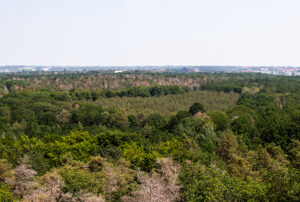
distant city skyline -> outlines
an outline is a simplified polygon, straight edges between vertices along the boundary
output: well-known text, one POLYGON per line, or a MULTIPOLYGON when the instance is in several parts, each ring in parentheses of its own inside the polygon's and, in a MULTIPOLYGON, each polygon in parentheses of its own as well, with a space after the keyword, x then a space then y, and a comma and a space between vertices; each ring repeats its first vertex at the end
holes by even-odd
POLYGON ((52 73, 56 74, 59 72, 81 72, 85 73, 91 71, 105 72, 114 73, 119 73, 131 71, 161 72, 171 72, 193 73, 199 72, 214 73, 221 73, 219 72, 228 73, 257 73, 278 75, 289 76, 300 76, 300 67, 276 66, 278 67, 272 66, 223 66, 0 66, 0 73, 18 73, 22 74, 37 73, 52 73))
POLYGON ((295 66, 300 67, 300 29, 298 25, 300 20, 300 0, 254 0, 250 1, 242 0, 213 0, 209 1, 203 0, 49 0, 42 1, 36 0, 20 1, 16 0, 0 0, 0 65, 87 66, 162 66, 166 65, 199 66, 295 66))

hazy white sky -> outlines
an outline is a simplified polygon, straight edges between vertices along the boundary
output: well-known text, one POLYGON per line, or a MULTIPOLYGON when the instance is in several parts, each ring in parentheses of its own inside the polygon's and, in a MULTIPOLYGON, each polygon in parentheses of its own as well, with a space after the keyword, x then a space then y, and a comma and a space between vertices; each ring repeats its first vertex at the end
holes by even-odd
POLYGON ((300 66, 300 0, 0 0, 0 65, 17 65, 21 64, 30 65, 287 65, 300 66))

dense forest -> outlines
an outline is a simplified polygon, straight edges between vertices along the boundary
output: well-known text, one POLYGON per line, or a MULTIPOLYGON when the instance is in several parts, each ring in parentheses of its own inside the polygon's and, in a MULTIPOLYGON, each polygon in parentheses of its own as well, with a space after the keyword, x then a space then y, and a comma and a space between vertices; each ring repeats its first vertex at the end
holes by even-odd
POLYGON ((125 201, 152 201, 300 201, 300 77, 289 77, 248 73, 227 74, 223 73, 191 73, 187 74, 173 73, 129 72, 115 74, 92 71, 84 73, 13 73, 0 75, 0 201, 125 201))

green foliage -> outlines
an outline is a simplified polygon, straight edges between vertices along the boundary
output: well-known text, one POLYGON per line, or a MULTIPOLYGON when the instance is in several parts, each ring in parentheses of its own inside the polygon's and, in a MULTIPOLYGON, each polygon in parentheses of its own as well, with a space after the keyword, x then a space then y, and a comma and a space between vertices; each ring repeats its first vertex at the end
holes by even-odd
POLYGON ((28 157, 29 157, 30 164, 33 170, 38 171, 36 172, 40 175, 42 175, 49 171, 50 169, 53 165, 51 165, 51 161, 45 157, 45 152, 38 149, 38 147, 28 153, 28 157))
POLYGON ((185 201, 231 201, 235 200, 240 201, 262 201, 266 199, 267 186, 263 183, 256 182, 250 177, 248 177, 244 180, 240 178, 235 177, 231 177, 226 174, 222 173, 218 168, 214 167, 208 167, 202 166, 195 164, 197 165, 185 165, 180 177, 181 181, 184 186, 182 196, 185 201))
POLYGON ((89 162, 88 167, 91 172, 97 172, 101 171, 103 167, 104 159, 102 157, 98 156, 97 157, 93 157, 91 161, 89 162))
POLYGON ((23 88, 29 85, 29 82, 28 81, 20 80, 7 80, 4 85, 6 86, 8 90, 13 91, 17 90, 19 88, 23 88))
POLYGON ((188 112, 186 111, 179 111, 178 113, 177 111, 176 117, 178 121, 180 121, 185 118, 189 117, 192 115, 188 112))
MULTIPOLYGON (((0 75, 1 96, 0 101, 0 194, 1 200, 12 201, 17 194, 27 200, 37 197, 59 200, 88 201, 102 198, 108 201, 142 200, 136 194, 146 194, 148 188, 162 187, 181 197, 181 201, 299 201, 300 120, 299 77, 285 77, 256 74, 221 74, 133 73, 116 74, 89 72, 76 74, 40 75, 6 74, 0 75), (173 159, 176 166, 158 168, 156 163, 160 158, 173 159), (24 156, 28 157, 25 168, 20 161, 24 156), (31 179, 25 183, 20 179, 28 174, 31 179), (141 177, 150 180, 142 182, 141 177), (20 192, 20 186, 26 191, 20 192)), ((168 198, 166 192, 160 192, 162 198, 168 198)))
POLYGON ((185 201, 220 201, 224 200, 224 194, 226 187, 222 182, 220 173, 216 172, 212 169, 206 169, 205 167, 197 166, 191 166, 187 165, 181 173, 180 180, 184 187, 182 191, 182 196, 185 201))
POLYGON ((248 93, 244 94, 239 98, 237 105, 243 105, 250 108, 254 110, 258 108, 259 107, 273 106, 277 106, 278 102, 276 100, 275 96, 268 94, 264 93, 252 94, 246 94, 248 93))
POLYGON ((216 110, 214 111, 208 113, 208 114, 212 119, 215 124, 216 124, 217 130, 223 131, 227 129, 229 125, 229 119, 227 115, 224 112, 216 110))
POLYGON ((12 173, 11 172, 11 165, 7 162, 8 161, 4 159, 0 159, 0 183, 5 181, 5 178, 9 177, 12 173))
POLYGON ((138 125, 137 118, 133 115, 128 115, 127 119, 128 117, 129 127, 132 129, 134 129, 138 127, 138 125))
POLYGON ((157 152, 153 151, 148 151, 150 152, 145 151, 144 147, 143 146, 139 146, 134 142, 130 143, 124 143, 126 144, 122 146, 123 148, 123 156, 126 160, 130 161, 134 169, 135 168, 139 168, 144 171, 149 172, 151 171, 155 163, 156 158, 159 156, 157 152))
POLYGON ((191 116, 191 114, 189 112, 185 111, 180 111, 175 114, 177 115, 172 115, 169 120, 167 127, 169 131, 173 132, 174 130, 177 126, 180 121, 186 118, 191 116))
POLYGON ((285 115, 282 111, 276 108, 270 107, 265 107, 267 108, 262 108, 259 113, 259 117, 257 121, 257 127, 260 133, 260 137, 264 142, 269 143, 273 142, 277 144, 283 146, 281 147, 286 148, 288 143, 288 136, 293 134, 289 134, 288 129, 290 122, 290 121, 289 117, 285 115))
POLYGON ((153 126, 154 127, 158 129, 162 129, 165 128, 167 123, 164 117, 158 114, 152 114, 148 116, 147 116, 145 120, 144 121, 143 125, 153 126))
POLYGON ((270 200, 289 201, 295 201, 299 200, 299 193, 300 195, 299 186, 299 175, 299 171, 296 171, 297 175, 292 178, 290 178, 294 175, 289 174, 289 169, 282 166, 278 166, 271 169, 266 170, 262 170, 262 175, 265 181, 268 183, 267 196, 270 200))
POLYGON ((103 194, 105 190, 104 189, 106 181, 105 177, 101 174, 97 173, 91 173, 85 170, 79 170, 66 167, 66 170, 61 173, 62 176, 65 183, 64 190, 65 192, 69 192, 75 194, 79 194, 80 192, 81 191, 87 193, 92 193, 97 194, 101 193, 103 194))
POLYGON ((197 134, 195 138, 198 142, 198 145, 204 150, 210 152, 208 153, 212 153, 215 151, 217 140, 218 142, 218 137, 214 130, 214 128, 212 124, 210 123, 206 123, 202 128, 200 132, 200 133, 197 134))
POLYGON ((96 100, 96 103, 102 106, 112 107, 120 109, 125 109, 128 114, 132 114, 137 115, 141 113, 149 114, 156 113, 164 116, 169 115, 178 111, 188 111, 188 107, 197 102, 201 102, 207 110, 226 110, 234 106, 238 98, 238 94, 234 93, 226 93, 220 92, 220 93, 208 91, 193 91, 175 95, 171 94, 163 96, 145 97, 147 98, 137 97, 130 97, 126 98, 122 97, 104 98, 96 100))
POLYGON ((218 143, 218 148, 217 153, 221 158, 223 161, 227 162, 230 158, 231 154, 238 146, 238 141, 236 136, 234 135, 229 131, 225 131, 222 135, 218 143))
MULTIPOLYGON (((49 141, 48 142, 41 145, 41 151, 43 151, 51 167, 61 165, 61 157, 67 153, 70 152, 72 156, 73 156, 75 160, 80 160, 84 161, 88 160, 91 156, 95 156, 97 153, 97 141, 96 137, 91 135, 87 132, 72 132, 70 135, 63 137, 60 138, 59 141, 54 139, 49 141)), ((48 137, 49 139, 52 137, 48 137)))
POLYGON ((189 112, 193 115, 197 114, 199 112, 205 112, 203 105, 199 103, 195 103, 189 108, 189 112))
POLYGON ((257 145, 261 143, 261 139, 259 137, 258 130, 256 126, 257 113, 251 109, 247 107, 242 105, 238 105, 228 111, 227 113, 231 120, 231 123, 230 123, 232 131, 236 134, 242 137, 245 143, 251 148, 255 148, 256 146, 257 145))
POLYGON ((227 175, 223 178, 225 178, 223 182, 226 187, 224 199, 227 201, 264 201, 268 198, 266 197, 267 187, 265 183, 258 182, 254 180, 250 177, 246 177, 244 180, 240 178, 236 177, 230 177, 227 175))
POLYGON ((102 121, 103 121, 104 117, 102 114, 103 110, 102 107, 90 104, 81 104, 78 109, 73 111, 72 113, 71 122, 75 123, 79 123, 79 122, 86 126, 88 126, 101 123, 99 122, 102 121))
POLYGON ((205 118, 198 116, 200 117, 189 117, 182 120, 180 122, 177 126, 175 130, 175 133, 179 135, 185 134, 189 137, 194 137, 199 133, 200 133, 202 128, 206 121, 205 122, 205 118))
POLYGON ((106 199, 109 201, 119 201, 123 198, 122 197, 127 195, 131 192, 137 189, 136 172, 128 167, 131 165, 126 161, 123 159, 121 159, 115 164, 112 165, 108 163, 104 169, 108 179, 107 178, 106 195, 106 199))
POLYGON ((288 157, 291 162, 291 163, 295 168, 300 169, 300 141, 296 140, 293 140, 292 143, 289 144, 288 151, 289 156, 288 157))
POLYGON ((8 185, 4 184, 5 183, 0 182, 0 201, 17 201, 17 198, 14 196, 13 195, 8 185))

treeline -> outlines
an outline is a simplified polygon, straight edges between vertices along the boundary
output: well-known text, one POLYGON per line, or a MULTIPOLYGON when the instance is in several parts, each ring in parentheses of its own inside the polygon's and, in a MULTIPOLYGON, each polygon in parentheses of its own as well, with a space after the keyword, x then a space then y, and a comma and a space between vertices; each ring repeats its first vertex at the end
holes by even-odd
POLYGON ((239 85, 234 84, 230 83, 227 84, 226 82, 222 83, 207 84, 200 87, 201 90, 207 90, 221 92, 229 92, 242 93, 243 87, 242 87, 239 85))
POLYGON ((171 73, 160 73, 138 72, 127 72, 116 74, 92 71, 93 72, 81 73, 66 73, 66 72, 55 74, 4 74, 0 75, 0 85, 3 95, 3 89, 6 88, 11 92, 13 92, 25 89, 38 90, 45 89, 59 91, 68 91, 72 90, 79 91, 97 91, 100 89, 125 89, 133 87, 148 87, 157 85, 166 86, 185 86, 194 89, 217 91, 242 93, 244 87, 248 88, 252 88, 256 87, 262 91, 276 93, 282 93, 286 92, 293 93, 299 92, 300 86, 299 77, 291 77, 261 74, 257 73, 238 73, 234 74, 230 73, 193 73, 189 74, 171 73))
MULTIPOLYGON (((30 91, 22 90, 26 93, 31 93, 40 92, 45 94, 43 95, 48 97, 53 98, 58 101, 82 100, 91 100, 95 101, 99 98, 125 97, 149 97, 154 96, 173 95, 180 94, 191 91, 191 88, 184 86, 175 86, 177 85, 170 86, 154 85, 156 86, 144 87, 132 87, 124 89, 109 90, 109 89, 98 90, 90 91, 80 91, 72 89, 69 91, 62 91, 64 92, 58 91, 48 90, 36 91, 28 90, 30 91)), ((24 89, 25 85, 21 83, 27 83, 23 81, 11 81, 6 83, 7 90, 11 90, 11 87, 15 85, 22 85, 21 88, 24 89)), ((18 93, 22 93, 22 91, 17 91, 18 93)))
POLYGON ((101 97, 107 98, 116 97, 143 97, 160 96, 173 94, 172 95, 180 94, 191 91, 190 87, 184 86, 167 86, 155 85, 157 86, 145 87, 132 87, 125 89, 109 90, 87 91, 79 91, 71 90, 67 92, 61 94, 57 94, 57 92, 51 94, 56 99, 60 100, 64 99, 66 102, 69 98, 73 98, 73 100, 92 100, 94 101, 101 97))
POLYGON ((227 74, 223 75, 225 79, 223 80, 212 80, 200 86, 200 90, 210 90, 220 92, 220 91, 227 92, 231 92, 242 93, 245 88, 255 88, 259 89, 264 92, 281 93, 287 93, 285 92, 294 93, 300 93, 300 77, 295 77, 277 76, 271 75, 255 74, 251 74, 227 74))

